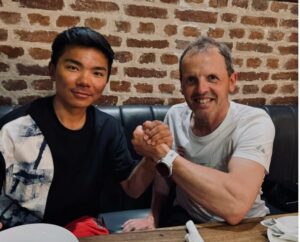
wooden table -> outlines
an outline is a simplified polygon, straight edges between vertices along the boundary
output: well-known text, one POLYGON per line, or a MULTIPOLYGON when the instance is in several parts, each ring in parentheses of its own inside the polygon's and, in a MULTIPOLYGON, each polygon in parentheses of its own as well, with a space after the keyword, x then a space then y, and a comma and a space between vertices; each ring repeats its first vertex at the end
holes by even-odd
MULTIPOLYGON (((198 230, 205 242, 266 242, 268 241, 266 233, 267 229, 259 223, 262 220, 266 218, 253 218, 251 219, 245 219, 241 224, 233 226, 229 225, 225 223, 208 223, 196 225, 198 230)), ((87 237, 79 239, 80 242, 150 242, 184 242, 184 237, 186 233, 185 226, 179 226, 173 227, 163 228, 152 230, 106 235, 99 236, 87 237)), ((283 216, 294 216, 299 214, 297 213, 293 213, 289 214, 266 216, 275 218, 283 216)))

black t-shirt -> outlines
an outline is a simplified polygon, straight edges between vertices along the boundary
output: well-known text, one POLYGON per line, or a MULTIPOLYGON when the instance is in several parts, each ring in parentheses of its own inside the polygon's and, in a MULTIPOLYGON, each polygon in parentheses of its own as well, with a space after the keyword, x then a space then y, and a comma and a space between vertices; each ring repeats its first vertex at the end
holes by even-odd
POLYGON ((41 99, 33 104, 29 113, 34 119, 41 130, 51 151, 54 164, 54 175, 47 200, 44 217, 44 222, 57 224, 63 226, 75 219, 87 215, 95 216, 101 211, 99 207, 99 200, 104 182, 103 180, 106 173, 114 172, 116 180, 120 181, 126 179, 135 165, 128 151, 125 138, 119 126, 109 115, 96 113, 95 107, 88 107, 86 122, 81 130, 70 130, 64 127, 59 121, 55 114, 53 106, 53 97, 41 99))

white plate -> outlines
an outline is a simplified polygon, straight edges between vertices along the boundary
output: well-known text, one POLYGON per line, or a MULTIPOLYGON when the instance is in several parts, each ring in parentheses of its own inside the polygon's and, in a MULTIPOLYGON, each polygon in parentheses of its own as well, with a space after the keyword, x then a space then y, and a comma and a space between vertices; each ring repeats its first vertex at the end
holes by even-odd
MULTIPOLYGON (((281 217, 276 219, 276 220, 285 225, 291 228, 299 230, 298 229, 298 216, 284 216, 286 217, 281 217)), ((271 229, 268 228, 267 231, 267 235, 270 242, 284 242, 289 240, 281 239, 272 235, 272 233, 271 229)))
POLYGON ((62 227, 55 225, 49 224, 38 223, 34 224, 30 224, 18 226, 5 230, 0 232, 0 241, 3 242, 60 242, 78 242, 78 239, 68 230, 62 227))

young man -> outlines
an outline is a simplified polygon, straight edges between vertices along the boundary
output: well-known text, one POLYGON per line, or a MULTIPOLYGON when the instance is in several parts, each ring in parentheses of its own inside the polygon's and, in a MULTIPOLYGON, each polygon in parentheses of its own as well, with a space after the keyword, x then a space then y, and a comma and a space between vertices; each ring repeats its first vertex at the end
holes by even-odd
MULTIPOLYGON (((51 60, 49 64, 50 76, 56 84, 56 92, 54 96, 38 99, 10 113, 0 121, 0 211, 0 220, 5 228, 21 224, 40 222, 45 222, 64 226, 74 220, 86 215, 95 216, 101 211, 99 207, 99 198, 105 182, 104 178, 106 173, 111 172, 127 193, 134 197, 138 197, 152 181, 154 172, 154 164, 150 161, 145 159, 136 166, 128 150, 125 137, 119 123, 112 117, 96 109, 92 104, 99 99, 109 79, 114 53, 106 39, 100 34, 88 28, 82 27, 74 27, 59 34, 53 42, 51 60)), ((172 140, 164 125, 160 125, 157 130, 164 131, 163 136, 155 135, 156 139, 172 140)), ((151 130, 152 125, 149 121, 147 127, 151 130)))
POLYGON ((188 46, 181 56, 180 63, 180 77, 182 92, 185 98, 186 102, 182 104, 174 105, 168 112, 165 119, 171 130, 174 140, 172 149, 163 144, 152 148, 143 142, 139 133, 135 133, 135 148, 145 156, 150 157, 158 162, 157 169, 162 175, 157 177, 155 181, 155 197, 153 205, 153 213, 148 218, 141 220, 130 220, 124 226, 124 231, 149 228, 156 226, 167 226, 182 225, 190 219, 197 223, 212 221, 225 221, 233 225, 239 223, 244 217, 256 217, 265 216, 269 211, 261 197, 261 186, 265 175, 268 171, 270 163, 275 132, 274 125, 266 112, 257 108, 239 104, 229 101, 229 94, 235 90, 237 75, 234 71, 230 51, 227 46, 212 39, 203 37, 188 46), (172 182, 176 185, 176 192, 175 199, 169 211, 161 211, 169 191, 169 186, 172 182), (170 177, 165 180, 163 176, 170 177))

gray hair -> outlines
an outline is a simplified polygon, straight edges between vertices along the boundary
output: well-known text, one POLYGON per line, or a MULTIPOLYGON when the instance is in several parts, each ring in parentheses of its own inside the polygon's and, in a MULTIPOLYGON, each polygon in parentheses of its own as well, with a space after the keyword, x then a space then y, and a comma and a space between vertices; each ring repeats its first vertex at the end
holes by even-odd
POLYGON ((189 51, 199 52, 207 50, 211 48, 217 48, 220 54, 224 57, 227 71, 227 72, 230 77, 233 72, 234 74, 234 70, 232 61, 231 52, 227 45, 223 43, 217 41, 211 38, 207 37, 200 37, 200 38, 193 42, 189 44, 182 54, 180 58, 179 64, 180 80, 182 80, 182 65, 183 59, 189 51))

